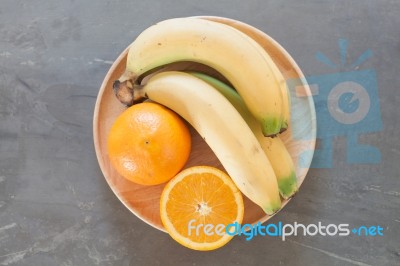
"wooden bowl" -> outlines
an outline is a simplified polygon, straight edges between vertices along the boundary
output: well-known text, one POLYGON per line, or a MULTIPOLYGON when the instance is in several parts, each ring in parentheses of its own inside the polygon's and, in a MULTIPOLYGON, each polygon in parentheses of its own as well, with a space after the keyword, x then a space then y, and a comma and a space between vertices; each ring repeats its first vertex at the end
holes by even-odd
MULTIPOLYGON (((109 186, 118 198, 132 213, 145 222, 161 231, 165 231, 160 219, 159 202, 160 196, 165 184, 153 186, 142 186, 126 180, 117 173, 110 163, 107 150, 107 135, 114 121, 119 114, 126 109, 115 97, 112 88, 112 84, 124 71, 129 46, 119 56, 115 61, 108 72, 100 88, 95 107, 93 123, 94 142, 96 154, 100 167, 109 186)), ((280 135, 294 160, 299 187, 302 184, 309 169, 315 147, 316 127, 316 122, 314 105, 310 90, 305 81, 303 74, 293 59, 279 44, 266 34, 251 26, 235 20, 219 17, 203 17, 201 18, 217 21, 231 25, 246 33, 259 42, 274 60, 286 79, 294 82, 298 86, 289 86, 292 100, 292 120, 289 130, 280 135)), ((222 165, 208 146, 192 127, 192 150, 189 160, 184 168, 197 165, 209 165, 223 169, 222 165)), ((244 197, 245 210, 243 223, 253 224, 267 221, 271 216, 265 214, 262 209, 244 197)), ((168 69, 197 69, 198 65, 185 62, 169 66, 168 69)), ((291 200, 283 200, 282 208, 291 200)))

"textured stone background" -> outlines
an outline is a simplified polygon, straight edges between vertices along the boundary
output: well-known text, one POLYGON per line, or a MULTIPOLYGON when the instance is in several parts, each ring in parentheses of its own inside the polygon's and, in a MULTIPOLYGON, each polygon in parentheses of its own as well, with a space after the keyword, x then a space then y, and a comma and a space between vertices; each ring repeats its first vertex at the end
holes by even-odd
POLYGON ((0 6, 0 265, 265 265, 400 265, 400 144, 398 137, 400 130, 399 58, 400 52, 399 16, 400 6, 398 1, 274 1, 121 1, 44 1, 2 0, 0 6), (284 242, 277 238, 257 237, 247 243, 243 237, 237 237, 224 248, 206 253, 191 251, 175 243, 168 235, 153 229, 131 214, 118 200, 108 187, 97 164, 92 141, 92 116, 97 93, 104 76, 115 58, 143 29, 162 19, 191 15, 218 15, 238 19, 260 28, 281 43, 296 60, 306 75, 329 74, 332 70, 314 59, 319 50, 337 63, 340 59, 337 43, 338 39, 343 38, 349 40, 348 59, 352 63, 364 50, 371 49, 375 55, 359 67, 363 69, 374 68, 377 74, 382 117, 384 129, 380 132, 362 135, 359 141, 378 147, 382 154, 382 163, 372 165, 348 165, 345 161, 347 140, 343 137, 334 138, 334 166, 329 169, 312 169, 298 194, 287 207, 270 221, 288 223, 349 223, 353 225, 380 225, 385 228, 384 237, 337 237, 303 236, 291 237, 284 242))

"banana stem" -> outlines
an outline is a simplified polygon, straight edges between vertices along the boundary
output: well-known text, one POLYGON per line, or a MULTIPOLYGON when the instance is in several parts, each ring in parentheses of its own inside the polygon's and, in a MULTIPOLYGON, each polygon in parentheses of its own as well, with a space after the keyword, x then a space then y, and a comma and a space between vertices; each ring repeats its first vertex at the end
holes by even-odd
POLYGON ((119 101, 123 104, 129 107, 136 103, 142 102, 145 98, 147 98, 143 90, 143 86, 136 84, 131 79, 120 82, 122 81, 118 80, 114 81, 113 85, 113 89, 116 96, 119 101))

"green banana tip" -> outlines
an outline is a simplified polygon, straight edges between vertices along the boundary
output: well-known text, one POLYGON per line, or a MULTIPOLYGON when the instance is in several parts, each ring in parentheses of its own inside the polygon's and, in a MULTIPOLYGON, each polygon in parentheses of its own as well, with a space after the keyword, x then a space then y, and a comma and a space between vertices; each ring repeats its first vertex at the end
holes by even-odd
POLYGON ((291 174, 284 178, 280 178, 278 181, 279 190, 281 195, 284 199, 287 199, 295 195, 298 190, 298 187, 296 175, 295 171, 293 170, 291 173, 291 174))
POLYGON ((286 126, 281 127, 280 129, 271 131, 270 129, 266 129, 262 128, 262 132, 264 136, 265 137, 269 137, 274 138, 278 136, 280 134, 286 131, 288 127, 286 126))
POLYGON ((262 207, 263 211, 268 215, 272 215, 279 211, 281 208, 281 203, 279 200, 278 202, 272 203, 267 206, 262 207))
POLYGON ((265 137, 274 137, 281 132, 282 120, 275 117, 271 117, 269 118, 264 118, 261 120, 261 124, 262 132, 265 137))

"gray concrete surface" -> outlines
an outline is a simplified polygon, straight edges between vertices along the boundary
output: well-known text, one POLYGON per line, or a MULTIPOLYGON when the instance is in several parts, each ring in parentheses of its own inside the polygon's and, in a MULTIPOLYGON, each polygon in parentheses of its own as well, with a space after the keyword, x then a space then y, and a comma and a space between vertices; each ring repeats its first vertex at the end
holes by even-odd
POLYGON ((398 139, 400 131, 400 75, 400 43, 399 24, 400 2, 391 0, 379 1, 180 1, 43 1, 1 0, 0 5, 0 265, 283 265, 400 265, 400 143, 398 139), (300 192, 285 209, 273 218, 270 222, 294 223, 347 223, 353 226, 381 225, 384 229, 384 236, 366 237, 350 235, 346 237, 294 236, 285 241, 272 237, 257 237, 248 242, 242 237, 237 237, 224 248, 206 253, 191 251, 175 243, 168 235, 153 229, 134 216, 121 204, 108 187, 97 164, 92 141, 92 116, 97 92, 104 76, 113 60, 143 29, 156 22, 166 18, 192 15, 218 15, 238 19, 258 27, 269 34, 284 46, 296 60, 306 75, 319 75, 350 70, 344 66, 334 70, 316 60, 315 54, 320 51, 337 63, 340 59, 337 41, 342 38, 348 40, 348 61, 352 62, 369 48, 374 56, 351 70, 374 69, 377 75, 379 97, 380 109, 384 130, 361 135, 360 142, 378 147, 383 158, 379 164, 346 164, 346 137, 334 138, 333 168, 311 170, 300 192))

